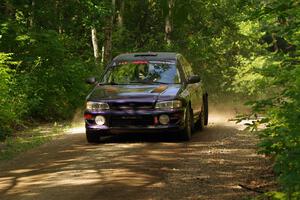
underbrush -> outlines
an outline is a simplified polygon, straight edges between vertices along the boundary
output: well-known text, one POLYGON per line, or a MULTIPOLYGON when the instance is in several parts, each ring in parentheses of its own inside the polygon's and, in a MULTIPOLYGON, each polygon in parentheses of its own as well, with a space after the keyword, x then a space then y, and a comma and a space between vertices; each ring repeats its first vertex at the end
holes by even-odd
MULTIPOLYGON (((100 67, 96 67, 93 61, 85 58, 83 54, 81 57, 72 52, 77 50, 71 45, 76 42, 71 38, 67 38, 51 30, 38 33, 31 33, 18 37, 19 49, 24 48, 29 50, 25 53, 5 53, 0 51, 0 137, 0 141, 9 140, 14 131, 25 124, 29 121, 35 121, 48 122, 70 120, 73 116, 76 109, 83 106, 86 95, 90 87, 85 84, 85 79, 93 74, 100 71, 100 67)), ((4 33, 3 37, 7 37, 4 33)))
POLYGON ((28 129, 24 131, 20 131, 16 132, 13 136, 7 137, 5 141, 1 142, 0 143, 0 160, 8 160, 28 150, 41 145, 47 142, 64 134, 65 133, 65 129, 70 125, 68 124, 59 124, 55 123, 54 125, 52 124, 42 125, 35 128, 28 128, 28 129))

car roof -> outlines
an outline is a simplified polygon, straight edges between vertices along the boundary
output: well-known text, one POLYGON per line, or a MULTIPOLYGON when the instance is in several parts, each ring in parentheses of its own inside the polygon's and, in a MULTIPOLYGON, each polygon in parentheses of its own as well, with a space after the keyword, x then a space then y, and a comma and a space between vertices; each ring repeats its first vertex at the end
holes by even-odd
POLYGON ((140 52, 136 53, 129 53, 121 54, 114 58, 113 61, 123 61, 140 60, 176 60, 178 53, 172 52, 140 52))

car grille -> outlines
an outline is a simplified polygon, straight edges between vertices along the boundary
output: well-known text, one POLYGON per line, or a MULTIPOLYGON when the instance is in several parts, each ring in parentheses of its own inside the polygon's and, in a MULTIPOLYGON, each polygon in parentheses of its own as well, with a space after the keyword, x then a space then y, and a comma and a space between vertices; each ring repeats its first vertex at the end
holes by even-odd
POLYGON ((146 116, 148 115, 140 116, 141 115, 137 116, 133 115, 134 116, 111 116, 109 122, 109 126, 112 127, 130 127, 128 126, 143 127, 150 126, 154 124, 154 117, 152 116, 146 116))
POLYGON ((140 103, 134 102, 136 103, 127 102, 125 103, 110 103, 110 108, 114 110, 139 110, 152 109, 153 107, 153 103, 149 102, 151 103, 146 103, 144 102, 140 103))

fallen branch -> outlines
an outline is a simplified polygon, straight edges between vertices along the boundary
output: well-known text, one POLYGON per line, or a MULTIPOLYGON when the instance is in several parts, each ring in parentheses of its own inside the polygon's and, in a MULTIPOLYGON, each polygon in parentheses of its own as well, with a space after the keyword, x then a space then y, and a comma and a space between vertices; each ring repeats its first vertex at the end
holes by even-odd
POLYGON ((251 188, 245 185, 240 184, 237 186, 239 186, 244 189, 258 193, 262 193, 261 194, 265 193, 265 191, 255 188, 251 188))

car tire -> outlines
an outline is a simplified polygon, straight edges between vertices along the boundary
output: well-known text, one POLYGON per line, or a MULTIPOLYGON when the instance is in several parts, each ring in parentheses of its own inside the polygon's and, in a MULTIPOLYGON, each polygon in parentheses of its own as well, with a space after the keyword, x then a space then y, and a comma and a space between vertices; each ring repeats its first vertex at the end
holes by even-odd
POLYGON ((87 130, 86 133, 86 138, 88 143, 92 143, 96 144, 94 143, 99 143, 100 141, 100 137, 97 133, 93 132, 87 130))
POLYGON ((205 115, 204 113, 205 120, 204 121, 204 125, 208 125, 208 115, 209 111, 208 104, 208 94, 206 93, 203 98, 204 107, 204 111, 205 115))
POLYGON ((181 136, 182 140, 187 141, 189 141, 191 139, 192 133, 192 126, 193 126, 191 110, 190 106, 189 105, 186 109, 185 114, 185 121, 184 130, 181 132, 181 136))
POLYGON ((199 117, 196 123, 195 124, 195 129, 197 130, 201 130, 199 131, 203 130, 203 129, 205 125, 205 114, 204 105, 202 105, 202 107, 201 111, 199 115, 199 117))
POLYGON ((201 114, 200 112, 199 121, 199 126, 198 124, 199 128, 197 128, 201 131, 204 129, 205 125, 205 108, 203 107, 205 107, 203 103, 201 114))
POLYGON ((199 114, 199 118, 195 124, 196 129, 201 131, 201 129, 202 131, 207 124, 208 126, 208 97, 207 92, 204 96, 203 94, 203 102, 200 115, 199 114))

